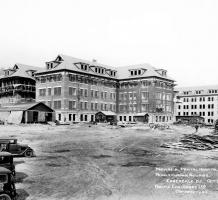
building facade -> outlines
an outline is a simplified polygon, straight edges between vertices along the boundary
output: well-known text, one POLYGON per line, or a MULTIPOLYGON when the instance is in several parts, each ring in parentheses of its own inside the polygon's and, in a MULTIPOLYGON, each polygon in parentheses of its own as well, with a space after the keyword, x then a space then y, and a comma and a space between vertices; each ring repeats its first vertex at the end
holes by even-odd
POLYGON ((180 88, 176 88, 176 97, 175 110, 175 114, 178 119, 179 119, 181 115, 182 117, 187 116, 199 116, 204 118, 204 122, 209 125, 212 125, 218 118, 218 85, 214 85, 212 86, 206 86, 192 87, 180 88))
POLYGON ((0 104, 1 106, 19 103, 23 103, 28 102, 35 101, 35 81, 34 74, 39 68, 22 64, 15 64, 13 68, 6 69, 2 70, 2 72, 0 78, 0 104))
POLYGON ((135 121, 134 116, 150 116, 144 119, 150 122, 168 122, 172 121, 173 111, 173 96, 174 80, 173 80, 167 76, 167 71, 162 69, 156 69, 148 64, 144 64, 124 67, 112 67, 98 63, 94 59, 92 62, 63 55, 58 55, 56 59, 46 63, 46 69, 35 73, 36 83, 36 101, 45 103, 56 111, 56 120, 67 122, 76 121, 91 121, 95 120, 95 114, 100 111, 109 111, 116 114, 118 120, 123 121, 135 121))

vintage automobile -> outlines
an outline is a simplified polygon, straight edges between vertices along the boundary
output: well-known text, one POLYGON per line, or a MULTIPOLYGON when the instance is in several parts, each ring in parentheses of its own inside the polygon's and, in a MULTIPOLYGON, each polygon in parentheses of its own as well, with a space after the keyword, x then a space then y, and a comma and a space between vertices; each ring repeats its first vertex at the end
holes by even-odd
POLYGON ((14 180, 14 176, 13 176, 11 171, 3 167, 0 167, 0 200, 15 200, 17 199, 17 195, 14 180))
POLYGON ((13 155, 11 153, 7 152, 0 152, 0 167, 4 167, 10 170, 15 177, 15 166, 13 160, 13 155))
POLYGON ((5 151, 11 153, 14 157, 18 157, 22 156, 27 157, 31 157, 35 156, 34 150, 27 145, 17 143, 17 139, 10 139, 12 138, 7 139, 3 138, 5 139, 0 139, 0 151, 5 151))

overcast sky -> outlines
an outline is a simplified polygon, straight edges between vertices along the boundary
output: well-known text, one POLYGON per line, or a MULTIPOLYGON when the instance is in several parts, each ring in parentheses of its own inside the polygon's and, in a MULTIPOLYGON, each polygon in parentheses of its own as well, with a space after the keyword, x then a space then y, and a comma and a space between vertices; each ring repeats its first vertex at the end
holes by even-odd
POLYGON ((113 66, 122 66, 143 63, 149 63, 155 67, 167 69, 169 75, 175 79, 180 87, 185 86, 218 84, 218 0, 212 0, 115 0, 8 0, 0 2, 0 67, 12 67, 16 62, 43 67, 45 67, 45 62, 53 59, 60 53, 79 58, 92 60, 94 58, 101 63, 113 66))

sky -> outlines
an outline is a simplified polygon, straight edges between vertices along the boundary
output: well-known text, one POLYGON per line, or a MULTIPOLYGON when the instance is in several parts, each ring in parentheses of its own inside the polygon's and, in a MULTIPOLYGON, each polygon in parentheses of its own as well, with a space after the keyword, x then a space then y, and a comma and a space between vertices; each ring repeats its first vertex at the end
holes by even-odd
POLYGON ((95 59, 100 63, 116 67, 132 65, 143 63, 149 63, 155 67, 168 70, 168 75, 174 79, 179 87, 203 85, 218 85, 218 0, 97 0, 8 0, 6 1, 0 0, 0 67, 6 68, 11 67, 16 63, 21 63, 41 67, 45 67, 45 62, 55 59, 58 54, 64 54, 78 58, 90 60, 95 59))

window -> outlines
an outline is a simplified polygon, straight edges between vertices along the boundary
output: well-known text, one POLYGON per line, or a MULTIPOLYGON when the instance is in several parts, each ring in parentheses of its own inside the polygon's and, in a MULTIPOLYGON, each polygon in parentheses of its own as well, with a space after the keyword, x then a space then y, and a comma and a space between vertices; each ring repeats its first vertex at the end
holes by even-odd
POLYGON ((76 88, 69 87, 69 94, 70 96, 75 95, 76 95, 76 88))
POLYGON ((83 96, 83 89, 78 90, 81 92, 79 92, 80 96, 83 96))
POLYGON ((172 99, 172 95, 171 94, 167 94, 166 96, 166 100, 171 101, 172 99))
POLYGON ((88 119, 87 115, 84 115, 84 119, 85 117, 84 121, 87 121, 88 119))
POLYGON ((94 90, 91 90, 91 97, 94 97, 94 90))
POLYGON ((159 93, 156 93, 156 99, 161 99, 161 93, 157 92, 159 93))
POLYGON ((61 101, 60 100, 58 101, 54 101, 54 109, 61 109, 61 101))
POLYGON ((87 110, 88 108, 88 102, 84 102, 84 109, 87 110))
POLYGON ((130 115, 129 117, 129 121, 132 121, 132 117, 130 115))
POLYGON ((72 114, 69 114, 69 121, 73 120, 72 119, 72 114))
POLYGON ((122 116, 119 116, 119 120, 122 121, 122 116))
POLYGON ((51 88, 48 88, 48 96, 51 96, 51 88))
POLYGON ((69 110, 77 109, 76 108, 76 101, 69 101, 69 110))
POLYGON ((61 87, 55 87, 54 90, 54 95, 56 96, 60 96, 61 94, 61 87))
POLYGON ((84 102, 80 102, 80 109, 83 110, 84 109, 83 104, 84 106, 84 102))
POLYGON ((91 109, 93 112, 94 108, 94 103, 91 103, 91 109))
POLYGON ((61 121, 61 114, 58 114, 58 120, 61 121))
POLYGON ((46 94, 46 89, 39 89, 39 96, 45 96, 46 94))
POLYGON ((147 92, 143 92, 141 93, 142 99, 148 99, 149 93, 147 92))
POLYGON ((98 103, 95 103, 95 110, 98 110, 98 103))
POLYGON ((52 105, 52 102, 50 101, 49 100, 47 104, 51 109, 52 105))
POLYGON ((124 116, 124 121, 126 121, 126 116, 124 116))
POLYGON ((98 91, 95 91, 95 98, 98 98, 98 91))
POLYGON ((84 97, 88 97, 88 90, 86 89, 84 89, 84 97))

